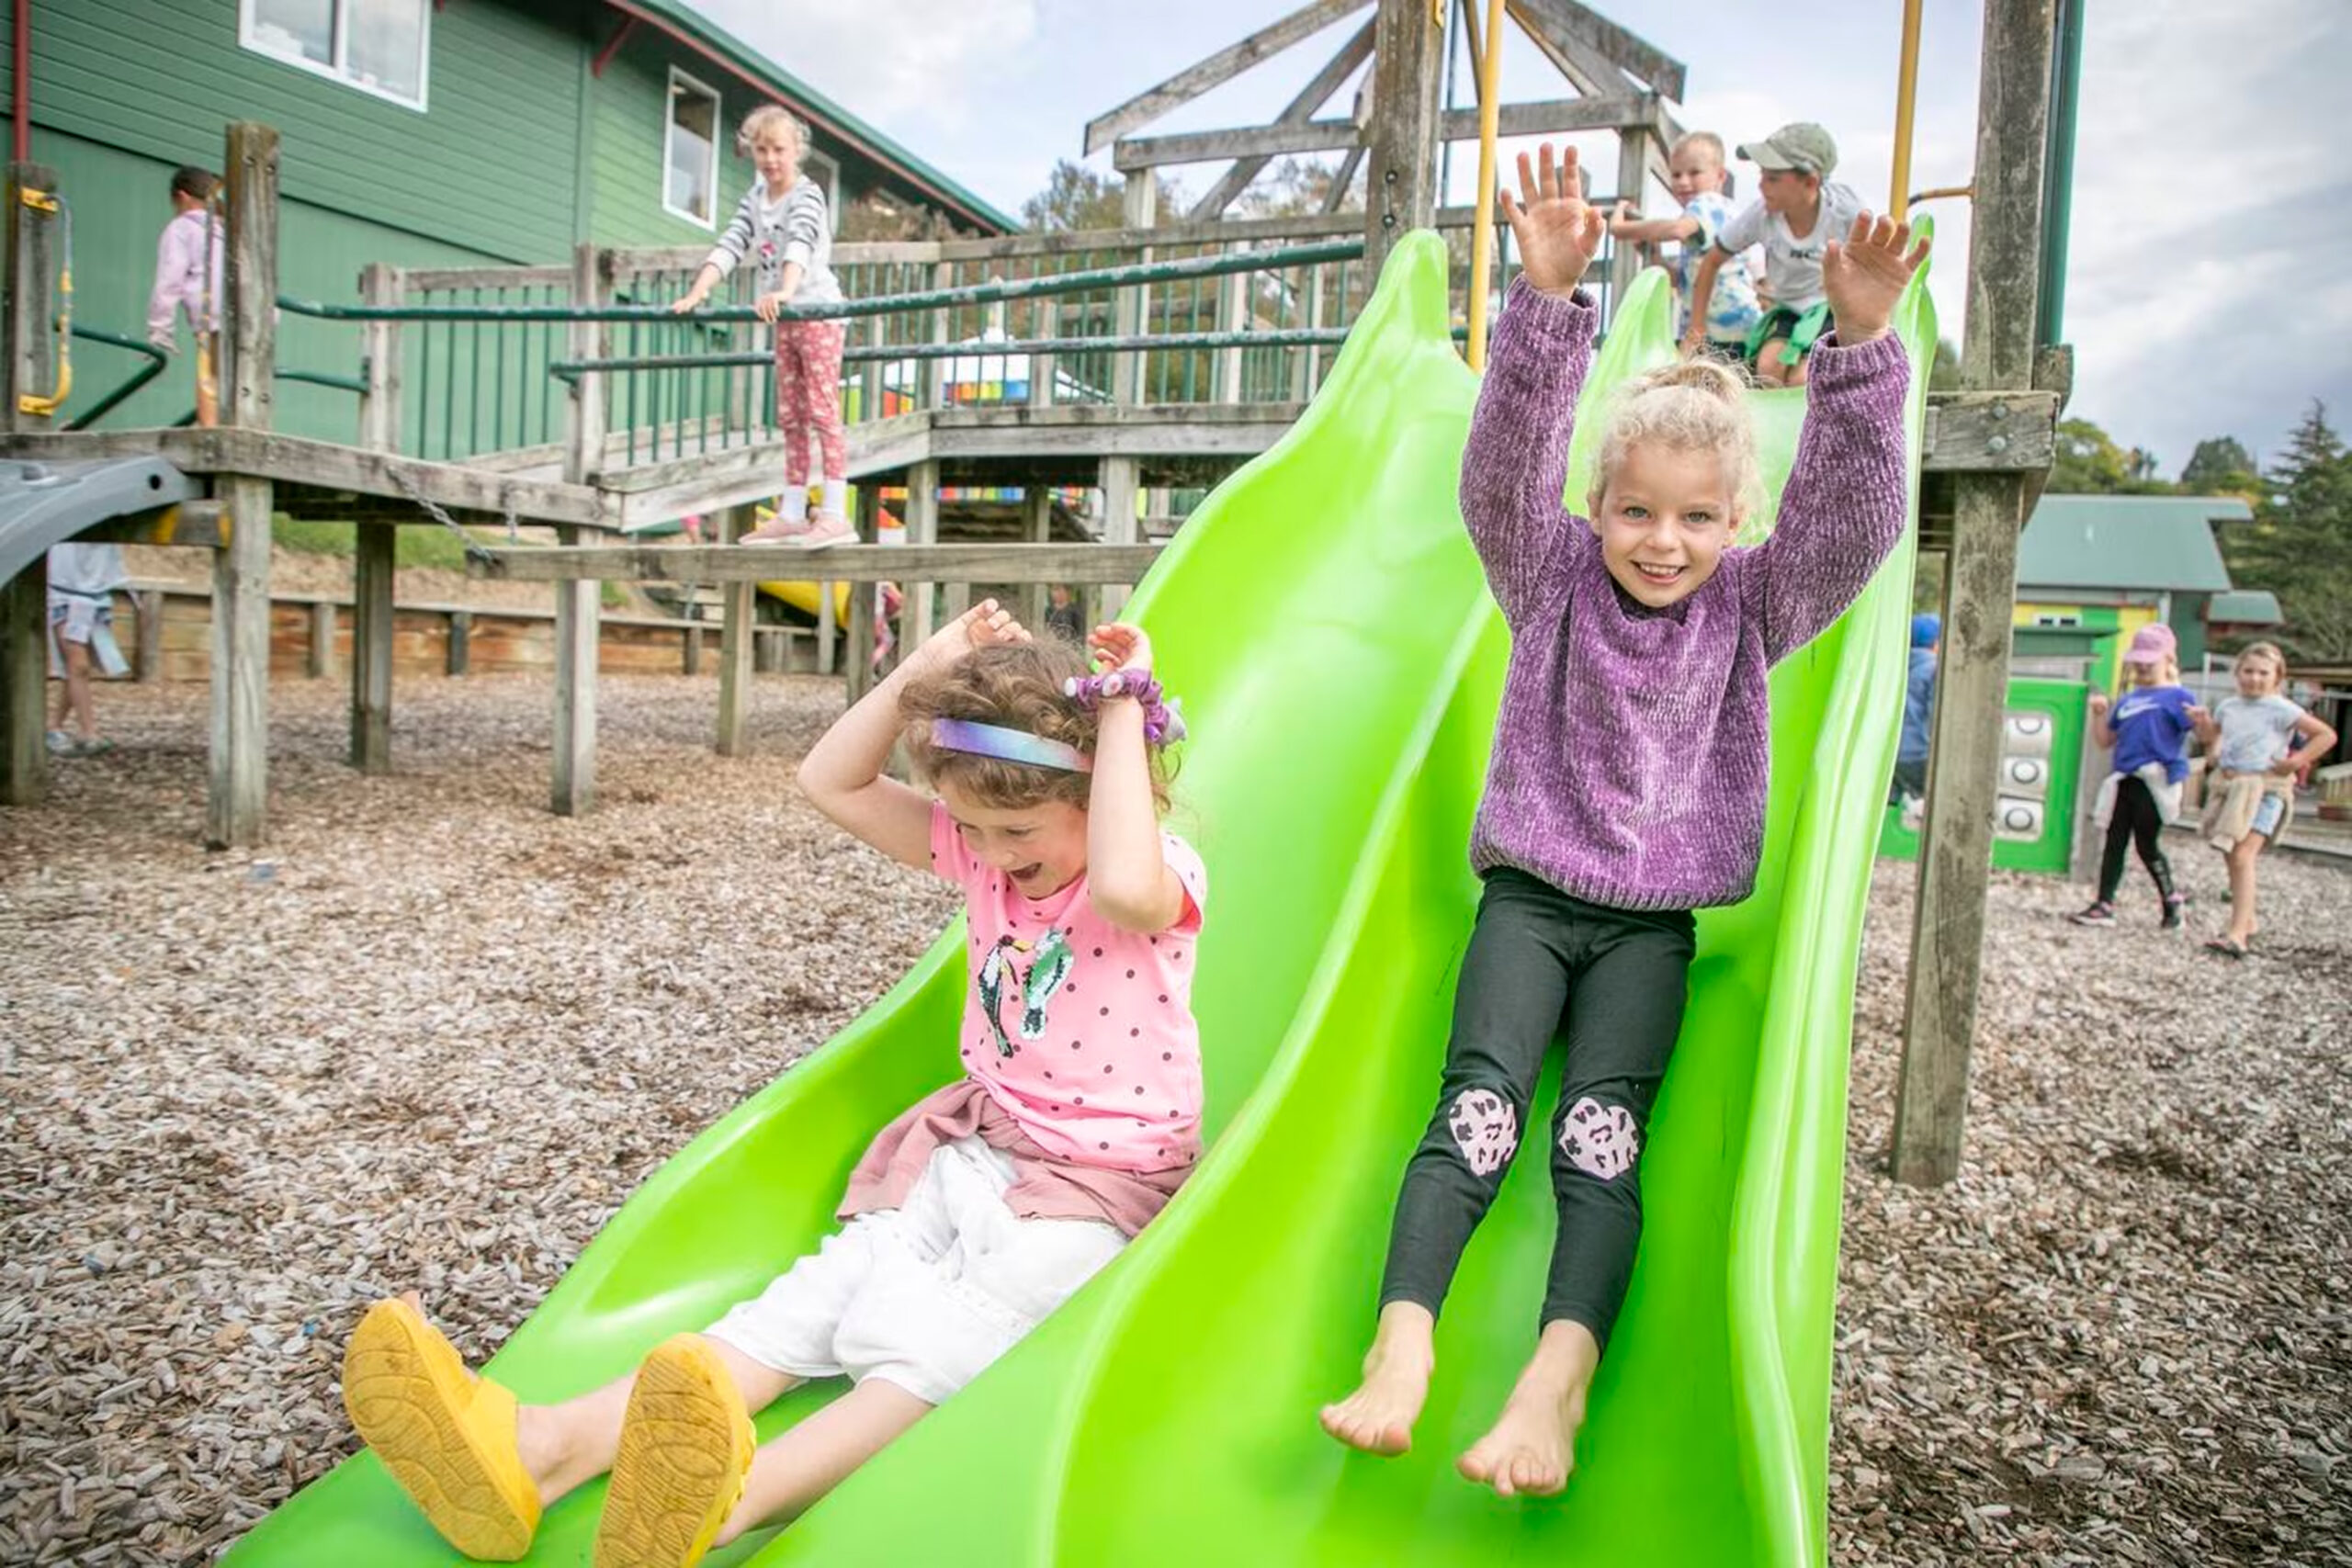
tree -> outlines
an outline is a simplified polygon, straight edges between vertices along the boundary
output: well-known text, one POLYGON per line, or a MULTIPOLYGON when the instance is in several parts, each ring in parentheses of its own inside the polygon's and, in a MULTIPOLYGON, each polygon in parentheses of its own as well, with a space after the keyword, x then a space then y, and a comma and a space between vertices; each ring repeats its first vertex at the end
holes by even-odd
POLYGON ((2157 460, 2154 454, 2137 446, 2125 450, 2098 424, 2083 418, 2062 421, 2056 431, 2055 457, 2045 490, 2053 493, 2159 493, 2170 491, 2173 487, 2155 478, 2157 460))
POLYGON ((1957 391, 1962 389, 1962 367, 1958 344, 1950 337, 1940 337, 1938 342, 1931 365, 1928 386, 1931 392, 1957 391))
POLYGON ((2296 659, 2331 663, 2352 661, 2352 461, 2340 436, 2327 423, 2324 406, 2316 400, 2267 477, 2267 494, 2258 499, 2254 525, 2222 529, 2221 537, 2233 582, 2241 588, 2268 590, 2278 596, 2285 624, 2278 639, 2296 659))
POLYGON ((1059 159, 1056 164, 1046 189, 1023 202, 1021 213, 1025 227, 1037 231, 1115 229, 1123 226, 1123 192, 1119 183, 1078 163, 1059 159))
POLYGON ((2254 456, 2234 437, 2222 436, 2201 440, 2179 476, 2178 488, 2187 494, 2260 496, 2262 489, 2254 456))

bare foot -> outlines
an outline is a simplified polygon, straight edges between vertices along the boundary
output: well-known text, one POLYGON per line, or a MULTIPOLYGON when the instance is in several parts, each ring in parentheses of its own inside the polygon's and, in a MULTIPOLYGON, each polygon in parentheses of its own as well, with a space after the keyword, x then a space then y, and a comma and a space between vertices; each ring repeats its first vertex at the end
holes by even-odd
POLYGON ((1564 1320, 1545 1325, 1536 1352, 1521 1374, 1495 1426, 1457 1461, 1457 1469, 1466 1479, 1491 1486, 1499 1496, 1550 1495, 1561 1493, 1574 1466, 1574 1440, 1585 1418, 1587 1392, 1600 1356, 1597 1341, 1583 1325, 1564 1320))
POLYGON ((1365 1358, 1363 1383, 1345 1400, 1321 1408, 1321 1425, 1334 1438, 1365 1452, 1392 1458, 1409 1450, 1412 1427, 1423 1406, 1434 1364, 1433 1317, 1427 1308, 1409 1302, 1395 1302, 1381 1310, 1374 1342, 1365 1358))

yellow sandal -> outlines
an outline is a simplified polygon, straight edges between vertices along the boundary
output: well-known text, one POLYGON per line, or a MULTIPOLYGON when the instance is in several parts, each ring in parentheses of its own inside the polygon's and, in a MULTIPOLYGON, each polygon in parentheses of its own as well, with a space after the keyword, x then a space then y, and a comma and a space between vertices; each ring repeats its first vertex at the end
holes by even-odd
POLYGON ((753 1429, 732 1376, 712 1346, 699 1335, 682 1333, 655 1348, 640 1365, 629 1402, 594 1546, 594 1568, 689 1568, 705 1555, 742 1495, 756 1444, 753 1429))
POLYGON ((516 1438, 516 1401, 509 1389, 468 1371, 456 1349, 409 1301, 379 1301, 366 1314, 345 1348, 342 1397, 355 1428, 444 1540, 470 1558, 502 1562, 518 1561, 528 1552, 541 1513, 538 1493, 522 1461, 516 1438))

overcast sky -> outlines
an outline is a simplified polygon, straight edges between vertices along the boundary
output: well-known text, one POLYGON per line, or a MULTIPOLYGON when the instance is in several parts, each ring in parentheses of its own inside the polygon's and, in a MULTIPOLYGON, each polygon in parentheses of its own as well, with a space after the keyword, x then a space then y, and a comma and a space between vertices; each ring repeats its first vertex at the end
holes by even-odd
MULTIPOLYGON (((2089 0, 2065 327, 2079 354, 2074 412, 2155 453, 2170 477, 2203 435, 2233 434, 2267 459, 2315 396, 2340 429, 2352 420, 2352 272, 2336 254, 2352 236, 2352 152, 2324 130, 2352 66, 2352 5, 2344 0, 2089 0)), ((1086 120, 1294 8, 1285 0, 700 0, 706 13, 1008 211, 1042 186, 1057 159, 1078 156, 1086 120)), ((1794 118, 1821 121, 1838 140, 1843 178, 1875 206, 1888 197, 1900 6, 1893 0, 1787 0, 1768 9, 1730 0, 1614 0, 1597 8, 1689 66, 1682 121, 1737 142, 1794 118)), ((1981 0, 1928 0, 1912 188, 1965 184, 1973 164, 1981 0)), ((1356 24, 1336 28, 1170 116, 1153 130, 1259 123, 1274 116, 1356 24)), ((1935 290, 1948 335, 1959 332, 1968 226, 1964 203, 1935 206, 1941 229, 1935 290)), ((1505 100, 1571 96, 1514 29, 1505 55, 1505 100)), ((1470 200, 1476 144, 1456 149, 1453 199, 1470 200)), ((1221 171, 1204 164, 1177 174, 1197 193, 1221 171)), ((1616 160, 1592 142, 1606 189, 1616 160)))

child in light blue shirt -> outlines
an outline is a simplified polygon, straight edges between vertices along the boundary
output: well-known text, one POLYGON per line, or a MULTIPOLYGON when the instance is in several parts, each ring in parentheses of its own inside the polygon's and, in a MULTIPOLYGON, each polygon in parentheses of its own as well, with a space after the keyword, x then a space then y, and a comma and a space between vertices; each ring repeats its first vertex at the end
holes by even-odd
MULTIPOLYGON (((1640 218, 1621 199, 1610 222, 1611 237, 1621 243, 1656 244, 1672 241, 1679 247, 1669 265, 1679 295, 1678 333, 1690 334, 1692 285, 1700 262, 1736 216, 1728 187, 1724 144, 1713 132, 1690 132, 1675 143, 1669 153, 1669 188, 1683 209, 1679 217, 1653 220, 1640 218)), ((1760 316, 1755 284, 1744 257, 1731 256, 1721 265, 1706 309, 1702 338, 1708 354, 1736 363, 1744 358, 1747 341, 1760 316)))

